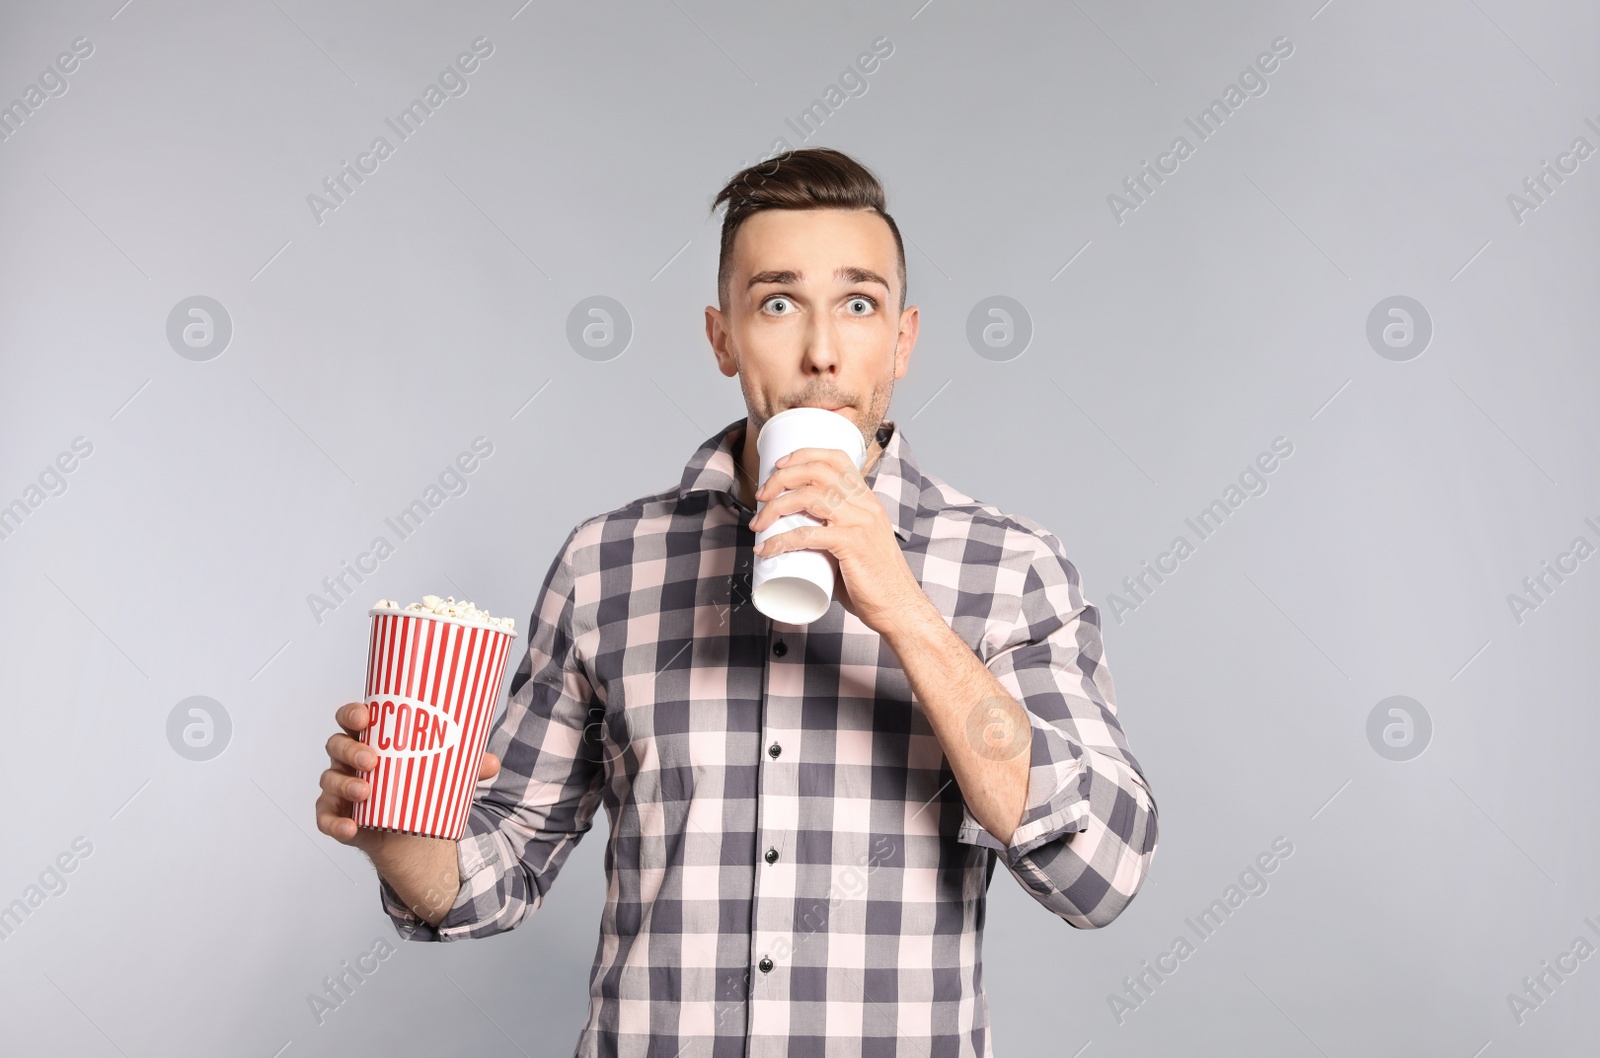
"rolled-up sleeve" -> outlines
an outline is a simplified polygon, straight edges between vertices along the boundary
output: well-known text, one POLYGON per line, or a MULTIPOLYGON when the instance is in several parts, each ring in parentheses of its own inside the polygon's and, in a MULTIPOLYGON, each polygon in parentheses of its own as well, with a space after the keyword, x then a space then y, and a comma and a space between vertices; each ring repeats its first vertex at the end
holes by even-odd
POLYGON ((1029 786, 1023 814, 1007 845, 1000 844, 965 808, 957 840, 993 849, 1012 874, 1039 903, 1076 928, 1099 928, 1112 922, 1135 896, 1144 881, 1157 844, 1157 806, 1118 720, 1114 689, 1104 650, 1098 610, 1082 597, 1078 574, 1056 537, 1039 528, 1032 536, 1036 551, 1025 575, 1016 624, 1002 647, 986 660, 987 668, 1028 713, 1032 732, 1029 786))
POLYGON ((601 797, 605 769, 591 739, 584 742, 595 694, 575 642, 573 548, 580 526, 571 532, 546 576, 530 621, 528 646, 513 677, 506 711, 491 732, 487 748, 502 759, 499 774, 477 785, 464 836, 456 845, 460 887, 448 915, 435 927, 410 911, 386 882, 380 884, 382 905, 403 938, 424 941, 445 941, 498 934, 514 928, 540 906, 572 849, 590 827, 601 797))

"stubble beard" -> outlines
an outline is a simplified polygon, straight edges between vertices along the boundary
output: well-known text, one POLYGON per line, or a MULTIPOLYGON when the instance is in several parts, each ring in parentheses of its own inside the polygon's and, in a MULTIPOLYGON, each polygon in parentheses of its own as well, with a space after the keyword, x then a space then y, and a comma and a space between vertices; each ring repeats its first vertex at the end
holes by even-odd
MULTIPOLYGON (((858 430, 862 435, 864 450, 870 452, 875 440, 877 432, 887 414, 892 398, 894 379, 892 374, 879 385, 875 386, 868 398, 866 407, 857 423, 858 430)), ((747 408, 749 427, 747 439, 757 438, 769 419, 775 414, 768 402, 758 394, 752 392, 747 385, 744 374, 740 372, 738 377, 747 408)))

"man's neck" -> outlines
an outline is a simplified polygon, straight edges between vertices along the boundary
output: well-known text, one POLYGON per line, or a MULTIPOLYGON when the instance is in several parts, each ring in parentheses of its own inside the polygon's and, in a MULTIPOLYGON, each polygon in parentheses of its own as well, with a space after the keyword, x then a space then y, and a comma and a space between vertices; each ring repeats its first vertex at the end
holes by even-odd
MULTIPOLYGON (((755 510, 757 506, 754 495, 761 482, 759 477, 760 465, 759 455, 750 426, 748 417, 741 428, 742 436, 736 443, 738 447, 736 457, 738 490, 741 501, 751 510, 755 510)), ((864 476, 872 470, 883 450, 875 436, 866 451, 864 463, 861 471, 864 476)))

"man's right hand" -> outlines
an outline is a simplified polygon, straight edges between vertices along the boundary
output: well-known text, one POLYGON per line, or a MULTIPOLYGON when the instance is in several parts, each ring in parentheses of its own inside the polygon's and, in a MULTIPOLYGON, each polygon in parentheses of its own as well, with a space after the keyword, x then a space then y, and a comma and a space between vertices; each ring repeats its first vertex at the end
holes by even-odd
MULTIPOLYGON (((330 765, 320 776, 321 792, 316 803, 316 820, 319 831, 367 853, 376 868, 414 912, 435 925, 449 909, 459 886, 454 843, 443 839, 357 827, 353 816, 355 804, 371 796, 371 784, 358 775, 375 767, 378 758, 375 750, 359 741, 359 734, 369 725, 369 710, 364 702, 347 702, 334 713, 340 729, 325 743, 330 765)), ((500 769, 500 761, 493 753, 483 753, 478 780, 494 777, 500 769)))

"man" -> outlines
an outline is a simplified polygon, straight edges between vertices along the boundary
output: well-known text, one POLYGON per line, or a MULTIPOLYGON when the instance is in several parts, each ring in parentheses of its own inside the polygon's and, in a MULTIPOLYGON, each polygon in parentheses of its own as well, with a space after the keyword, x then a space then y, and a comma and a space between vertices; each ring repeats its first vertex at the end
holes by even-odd
POLYGON ((368 852, 380 876, 384 909, 412 940, 479 938, 512 929, 542 905, 563 863, 603 803, 609 820, 606 912, 578 1056, 991 1055, 980 953, 988 886, 997 858, 1036 901, 1075 928, 1108 925, 1139 891, 1157 844, 1157 807, 1120 727, 1098 621, 1059 540, 1038 524, 978 502, 919 469, 904 434, 886 416, 894 380, 904 377, 919 329, 918 308, 906 308, 903 244, 873 174, 840 152, 808 148, 744 170, 725 189, 718 308, 706 307, 706 330, 721 373, 738 377, 749 414, 702 443, 675 485, 574 527, 546 575, 504 716, 493 732, 465 837, 458 843, 357 829, 350 815, 368 785, 353 777, 372 752, 355 741, 367 715, 360 702, 341 707, 316 810, 321 831, 368 852), (804 547, 832 552, 840 569, 834 605, 810 626, 774 623, 749 602, 754 532, 800 509, 823 522, 773 537, 766 553, 804 547), (770 416, 797 406, 833 408, 859 426, 868 449, 862 471, 835 450, 801 448, 761 483, 754 439, 770 416))

